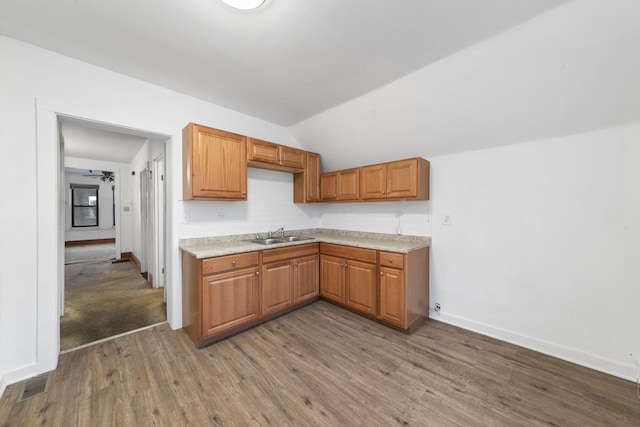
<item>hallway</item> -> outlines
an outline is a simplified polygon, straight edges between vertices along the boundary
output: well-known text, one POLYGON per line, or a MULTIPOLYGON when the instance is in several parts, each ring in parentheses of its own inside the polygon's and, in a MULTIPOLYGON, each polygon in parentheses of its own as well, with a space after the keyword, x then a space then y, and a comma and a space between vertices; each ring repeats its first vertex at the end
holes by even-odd
POLYGON ((115 249, 113 244, 100 244, 98 245, 76 246, 65 248, 65 314, 60 320, 60 349, 65 350, 143 327, 166 321, 166 305, 163 299, 163 288, 152 289, 142 276, 137 266, 128 260, 115 260, 115 249))

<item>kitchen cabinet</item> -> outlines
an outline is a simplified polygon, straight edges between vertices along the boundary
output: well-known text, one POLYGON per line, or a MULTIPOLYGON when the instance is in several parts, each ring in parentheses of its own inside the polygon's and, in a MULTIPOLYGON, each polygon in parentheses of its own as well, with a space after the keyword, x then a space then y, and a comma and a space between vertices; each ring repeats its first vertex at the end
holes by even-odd
POLYGON ((323 243, 321 243, 320 252, 320 270, 321 296, 359 312, 373 316, 377 315, 377 280, 376 275, 377 267, 376 262, 378 253, 374 250, 323 243))
POLYGON ((244 136, 192 123, 189 123, 183 130, 183 200, 247 200, 247 182, 246 137, 244 136))
POLYGON ((256 320, 261 316, 260 307, 260 274, 259 270, 260 252, 251 252, 200 260, 183 252, 183 328, 198 347, 205 345, 215 336, 224 336, 224 332, 233 331, 256 320))
POLYGON ((383 322, 400 328, 410 333, 428 318, 429 302, 429 247, 405 254, 379 251, 379 307, 378 318, 383 322))
POLYGON ((249 166, 275 170, 293 172, 301 172, 305 167, 305 162, 306 158, 304 149, 302 150, 250 137, 247 140, 247 161, 249 166))
POLYGON ((349 169, 321 174, 321 199, 323 202, 332 201, 351 201, 358 200, 360 196, 359 190, 360 182, 360 168, 349 169))
POLYGON ((267 250, 263 251, 262 278, 262 290, 263 314, 265 315, 279 311, 295 304, 318 296, 319 281, 318 258, 318 252, 319 248, 317 243, 267 250))
POLYGON ((413 158, 411 159, 403 160, 361 167, 360 178, 360 192, 362 200, 429 200, 429 162, 421 158, 413 158))
POLYGON ((305 152, 305 167, 303 172, 294 174, 294 203, 305 203, 320 202, 320 155, 312 152, 305 152))

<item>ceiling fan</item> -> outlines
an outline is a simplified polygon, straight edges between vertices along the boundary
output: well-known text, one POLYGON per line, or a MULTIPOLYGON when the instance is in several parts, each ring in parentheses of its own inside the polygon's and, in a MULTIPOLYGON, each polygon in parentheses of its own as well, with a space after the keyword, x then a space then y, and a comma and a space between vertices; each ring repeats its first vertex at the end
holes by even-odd
POLYGON ((89 170, 89 174, 82 175, 84 176, 99 178, 101 182, 107 182, 112 183, 115 181, 115 177, 114 172, 110 171, 89 170), (94 172, 99 172, 99 174, 95 174, 94 172))

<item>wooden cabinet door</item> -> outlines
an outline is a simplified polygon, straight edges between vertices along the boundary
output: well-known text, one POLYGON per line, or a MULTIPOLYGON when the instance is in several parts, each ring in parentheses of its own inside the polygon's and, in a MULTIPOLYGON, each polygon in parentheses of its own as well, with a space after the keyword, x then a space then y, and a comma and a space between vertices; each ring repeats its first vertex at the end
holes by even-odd
POLYGON ((305 152, 305 167, 303 172, 297 173, 294 174, 294 203, 305 203, 320 202, 320 158, 319 154, 309 152, 305 152))
POLYGON ((338 200, 356 200, 360 198, 359 187, 360 182, 359 173, 359 168, 353 169, 340 171, 338 178, 338 200))
POLYGON ((305 167, 306 158, 305 155, 305 151, 285 146, 280 146, 280 155, 279 159, 280 161, 280 165, 293 169, 303 170, 305 167))
POLYGON ((284 308, 294 303, 293 302, 294 259, 266 264, 262 266, 262 314, 266 315, 284 308))
POLYGON ((319 292, 319 267, 318 254, 306 257, 295 260, 294 296, 294 303, 295 303, 318 296, 319 292))
POLYGON ((253 138, 248 138, 248 160, 277 165, 280 165, 280 159, 279 146, 275 143, 253 138))
POLYGON ((321 184, 320 182, 321 200, 324 201, 330 201, 337 200, 338 196, 338 180, 339 174, 336 172, 332 172, 330 173, 325 173, 321 174, 321 184))
POLYGON ((344 304, 345 300, 345 280, 344 263, 343 259, 328 255, 320 255, 320 294, 324 297, 333 301, 344 304))
POLYGON ((387 184, 387 170, 386 165, 382 164, 383 165, 375 165, 363 167, 361 168, 360 177, 361 183, 360 188, 360 192, 362 199, 372 200, 373 199, 380 199, 388 197, 386 188, 387 184))
POLYGON ((375 316, 377 313, 377 288, 376 265, 349 259, 345 261, 346 267, 346 305, 361 312, 375 316))
POLYGON ((258 268, 252 267, 204 277, 202 281, 202 335, 206 336, 235 326, 258 317, 260 312, 259 278, 257 274, 258 268))
POLYGON ((408 160, 392 162, 387 164, 387 172, 386 197, 393 198, 412 198, 417 196, 418 175, 417 174, 417 159, 410 159, 408 160))
POLYGON ((406 321, 406 289, 404 271, 397 269, 385 267, 380 267, 380 296, 379 313, 378 317, 382 320, 394 324, 403 328, 407 328, 406 321))
POLYGON ((185 149, 183 155, 187 157, 184 162, 187 167, 185 179, 184 194, 184 199, 223 199, 246 200, 247 179, 246 174, 246 142, 244 136, 218 130, 194 124, 191 124, 185 129, 186 133, 182 136, 188 139, 184 144, 185 149))

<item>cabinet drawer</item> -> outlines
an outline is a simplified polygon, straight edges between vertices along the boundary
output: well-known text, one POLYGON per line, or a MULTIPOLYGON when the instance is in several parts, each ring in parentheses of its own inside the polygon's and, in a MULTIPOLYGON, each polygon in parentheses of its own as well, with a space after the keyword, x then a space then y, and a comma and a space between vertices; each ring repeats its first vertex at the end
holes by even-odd
POLYGON ((204 259, 202 262, 202 274, 206 275, 223 271, 251 266, 259 264, 259 252, 250 252, 248 253, 244 253, 218 257, 204 259))
POLYGON ((263 264, 283 260, 317 254, 319 253, 318 243, 310 243, 312 244, 297 245, 289 247, 264 250, 263 253, 263 264))
POLYGON ((404 258, 405 260, 404 254, 391 252, 379 251, 379 262, 380 266, 400 269, 404 269, 404 258))
POLYGON ((320 252, 323 254, 331 255, 344 258, 353 259, 365 262, 376 263, 376 257, 377 251, 372 249, 359 248, 355 247, 332 244, 325 243, 321 243, 320 248, 320 252))

